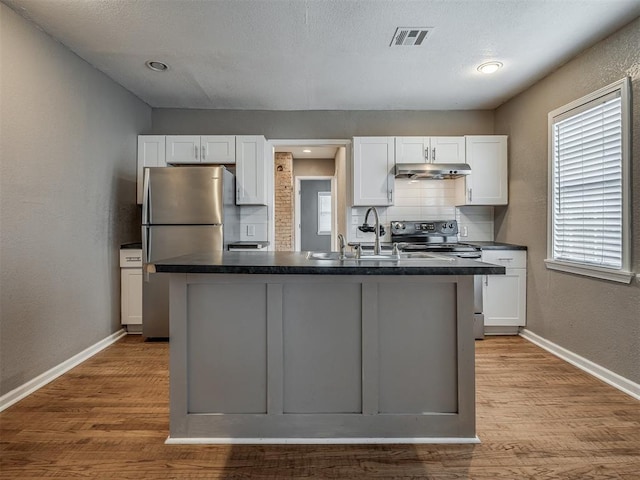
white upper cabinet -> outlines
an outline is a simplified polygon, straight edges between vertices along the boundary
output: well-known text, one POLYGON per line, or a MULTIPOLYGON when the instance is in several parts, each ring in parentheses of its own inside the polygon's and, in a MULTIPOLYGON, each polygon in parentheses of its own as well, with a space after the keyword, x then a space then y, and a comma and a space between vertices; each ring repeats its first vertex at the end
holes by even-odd
POLYGON ((506 135, 492 135, 488 136, 466 136, 466 161, 471 167, 471 174, 457 180, 456 200, 458 205, 506 205, 508 201, 507 139, 506 135))
POLYGON ((241 205, 267 205, 267 182, 266 159, 265 153, 266 143, 265 137, 261 136, 235 136, 236 165, 236 204, 241 205))
POLYGON ((138 135, 137 158, 137 203, 142 205, 143 195, 143 179, 144 167, 163 167, 167 165, 165 159, 165 136, 159 135, 138 135))
POLYGON ((395 164, 394 146, 395 144, 394 137, 354 137, 353 144, 352 185, 352 206, 384 206, 393 205, 394 172, 395 164))
POLYGON ((200 163, 200 136, 182 135, 175 136, 166 136, 166 160, 167 164, 187 164, 200 163))
POLYGON ((449 137, 395 137, 395 163, 465 163, 465 137, 458 137, 453 136, 449 137))
POLYGON ((200 136, 201 150, 201 163, 214 164, 231 164, 236 163, 236 136, 229 136, 215 135, 213 136, 200 136))
POLYGON ((202 136, 180 135, 167 136, 159 135, 139 135, 138 140, 137 181, 137 203, 142 205, 143 195, 143 179, 144 167, 163 167, 174 164, 235 164, 237 159, 237 203, 251 205, 266 205, 267 191, 267 179, 265 149, 267 140, 262 136, 228 136, 218 135, 202 136))
POLYGON ((166 150, 167 154, 166 158, 168 164, 192 164, 196 163, 211 164, 224 164, 235 163, 235 136, 224 136, 220 135, 204 136, 180 135, 175 135, 171 136, 166 136, 166 150))
POLYGON ((466 163, 466 145, 464 137, 431 137, 431 163, 466 163))

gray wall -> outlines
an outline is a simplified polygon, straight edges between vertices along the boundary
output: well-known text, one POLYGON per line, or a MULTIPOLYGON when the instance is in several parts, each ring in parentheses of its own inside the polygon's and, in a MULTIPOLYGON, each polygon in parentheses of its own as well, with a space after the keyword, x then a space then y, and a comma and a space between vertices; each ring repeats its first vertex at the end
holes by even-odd
POLYGON ((294 158, 293 163, 293 173, 294 177, 299 176, 335 176, 335 160, 332 158, 328 159, 294 158))
POLYGON ((640 271, 640 48, 640 20, 636 19, 633 23, 591 48, 521 94, 496 110, 496 134, 509 134, 509 207, 495 209, 496 240, 529 245, 528 280, 527 329, 633 381, 640 382, 640 286, 637 279, 626 285, 546 269, 543 261, 546 257, 547 179, 548 168, 547 137, 547 115, 550 111, 626 76, 632 77, 633 99, 633 139, 632 150, 633 190, 632 254, 634 271, 640 271))
POLYGON ((136 135, 151 128, 151 108, 0 3, 0 113, 0 285, 0 394, 7 393, 106 337, 119 329, 119 278, 118 249, 121 242, 139 240, 139 213, 135 203, 136 187, 136 135))
POLYGON ((348 139, 354 136, 435 135, 493 134, 494 116, 493 111, 251 111, 223 110, 161 109, 153 108, 153 127, 149 134, 227 134, 231 135, 258 134, 264 135, 268 139, 348 139))

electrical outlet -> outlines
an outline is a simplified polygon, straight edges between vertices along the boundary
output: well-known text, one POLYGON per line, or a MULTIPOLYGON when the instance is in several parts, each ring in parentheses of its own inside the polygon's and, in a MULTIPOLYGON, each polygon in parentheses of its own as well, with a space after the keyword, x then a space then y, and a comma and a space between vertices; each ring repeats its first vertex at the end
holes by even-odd
POLYGON ((460 235, 462 237, 467 237, 468 235, 468 228, 467 226, 463 226, 460 235))
POLYGON ((247 225, 246 228, 246 234, 248 237, 252 237, 255 236, 255 225, 247 225))

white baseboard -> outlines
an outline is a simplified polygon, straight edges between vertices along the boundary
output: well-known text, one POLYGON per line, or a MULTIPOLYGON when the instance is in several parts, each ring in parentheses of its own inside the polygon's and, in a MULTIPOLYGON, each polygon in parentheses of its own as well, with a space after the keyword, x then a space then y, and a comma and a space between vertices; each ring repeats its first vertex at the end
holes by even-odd
POLYGON ((179 445, 183 444, 192 445, 225 444, 272 444, 276 445, 323 444, 477 444, 481 443, 479 437, 460 438, 454 437, 437 437, 399 438, 354 438, 350 437, 344 438, 229 438, 225 437, 211 438, 176 438, 168 437, 164 444, 173 445, 179 445))
POLYGON ((522 329, 519 334, 524 338, 591 375, 623 392, 639 400, 640 400, 640 385, 605 368, 560 346, 526 329, 522 329))
POLYGON ((120 330, 107 337, 77 354, 33 379, 0 397, 0 413, 4 410, 37 390, 73 368, 126 335, 126 330, 120 330))

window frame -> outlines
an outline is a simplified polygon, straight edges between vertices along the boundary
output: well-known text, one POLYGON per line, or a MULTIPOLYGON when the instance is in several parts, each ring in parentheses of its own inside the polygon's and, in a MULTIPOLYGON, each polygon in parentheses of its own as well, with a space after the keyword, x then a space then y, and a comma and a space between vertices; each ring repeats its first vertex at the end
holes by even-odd
POLYGON ((317 216, 317 235, 331 235, 331 229, 333 217, 333 213, 331 208, 332 204, 332 198, 331 191, 319 191, 317 194, 317 205, 318 209, 317 216), (329 228, 327 229, 322 228, 323 225, 321 220, 323 215, 327 212, 323 210, 323 198, 328 198, 329 208, 328 212, 329 216, 329 228))
POLYGON ((630 271, 631 227, 631 200, 630 155, 631 151, 630 86, 630 78, 626 77, 552 111, 548 115, 548 184, 547 241, 547 257, 544 262, 549 269, 629 284, 635 275, 630 271), (555 120, 559 118, 566 119, 570 111, 577 110, 576 115, 586 110, 585 106, 617 91, 620 92, 621 104, 622 190, 622 265, 620 269, 596 266, 589 264, 555 259, 553 255, 555 198, 554 193, 555 173, 554 142, 554 130, 555 120))

